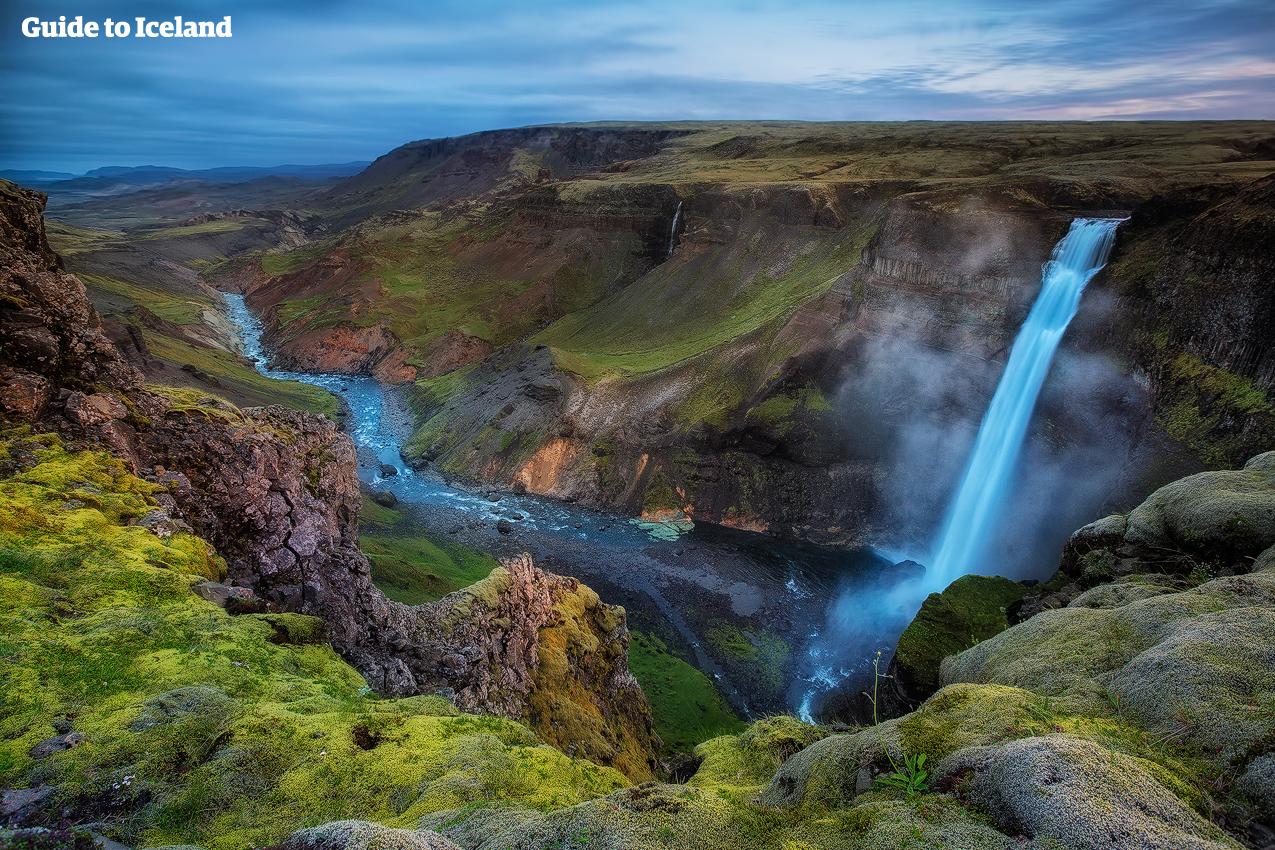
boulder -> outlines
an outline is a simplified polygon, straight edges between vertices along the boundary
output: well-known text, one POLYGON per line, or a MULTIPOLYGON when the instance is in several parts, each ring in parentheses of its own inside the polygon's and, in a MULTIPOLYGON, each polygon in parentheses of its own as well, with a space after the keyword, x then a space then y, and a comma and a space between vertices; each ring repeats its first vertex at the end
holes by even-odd
POLYGON ((1005 578, 968 575, 956 580, 940 593, 932 593, 926 598, 917 614, 899 638, 889 671, 903 691, 904 700, 919 703, 939 689, 939 667, 944 657, 957 653, 1009 627, 1005 609, 1025 594, 1028 587, 1005 578))
POLYGON ((967 777, 962 787, 988 811, 1003 833, 1024 835, 1046 846, 1080 850, 1107 850, 1114 847, 1135 850, 1238 850, 1238 845, 1206 821, 1156 781, 1141 760, 1109 750, 1094 743, 1059 735, 1015 740, 998 747, 977 747, 957 752, 935 768, 936 779, 963 773, 967 777))
POLYGON ((365 821, 345 820, 296 831, 270 850, 461 850, 456 844, 434 832, 396 829, 365 821))
POLYGON ((1183 550, 1235 557, 1252 556, 1275 544, 1275 452, 1266 452, 1250 459, 1242 469, 1206 472, 1180 479, 1157 490, 1129 515, 1125 542, 1154 548, 1183 550))

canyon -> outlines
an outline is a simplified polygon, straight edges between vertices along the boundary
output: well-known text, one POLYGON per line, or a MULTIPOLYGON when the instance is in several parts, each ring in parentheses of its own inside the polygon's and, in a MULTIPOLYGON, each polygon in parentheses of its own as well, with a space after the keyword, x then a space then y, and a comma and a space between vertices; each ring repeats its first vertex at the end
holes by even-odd
MULTIPOLYGON (((6 534, 28 534, 33 498, 63 501, 118 550, 106 571, 111 592, 135 606, 141 574, 197 647, 222 640, 226 673, 172 658, 157 619, 143 633, 162 678, 106 688, 119 716, 67 696, 74 685, 46 672, 54 711, 5 728, 24 753, 4 774, 83 811, 131 806, 153 839, 195 836, 210 847, 291 836, 283 846, 509 846, 552 847, 583 833, 585 845, 666 846, 710 834, 709 846, 871 846, 928 830, 938 846, 1092 846, 1109 824, 1077 804, 1096 799, 1126 812, 1126 846, 1264 846, 1270 683, 1204 651, 1244 621, 1244 665, 1260 670, 1269 651, 1270 457, 1274 444, 1274 137, 1265 123, 816 124, 683 122, 535 127, 406 144, 344 182, 293 198, 284 210, 235 201, 171 214, 147 192, 50 209, 46 233, 38 195, 4 183, 3 409, 6 534), (1041 265, 1076 216, 1122 217, 1108 265, 1089 285, 1044 386, 1001 526, 976 572, 927 602, 903 639, 881 699, 830 701, 827 710, 876 729, 765 718, 735 736, 702 731, 693 752, 669 760, 629 660, 655 646, 651 616, 606 604, 621 575, 681 556, 679 522, 826 553, 873 549, 887 555, 853 580, 908 575, 928 555, 1015 336, 1041 286, 1041 265), (408 527, 359 493, 363 448, 339 428, 355 419, 339 375, 370 377, 412 415, 412 434, 371 483, 419 474, 505 504, 500 531, 464 519, 453 539, 510 541, 488 577, 416 606, 388 599, 365 552, 372 527, 408 527), (517 551, 520 494, 618 523, 631 516, 673 535, 667 548, 577 548, 603 595, 517 551), (275 369, 329 373, 324 387, 272 380, 244 359, 222 292, 237 293, 261 318, 275 369), (316 766, 336 748, 355 790, 345 806, 297 798, 276 821, 249 810, 236 781, 279 797, 295 781, 327 789, 336 775, 316 766), (132 735, 173 742, 206 722, 221 731, 166 763, 131 760, 132 735), (80 759, 97 770, 146 772, 146 800, 71 781, 80 759), (1020 794, 1024 770, 1065 774, 1065 789, 1035 808, 1020 794), (912 775, 917 752, 931 758, 930 788, 895 800, 880 777, 912 775), (271 716, 302 760, 283 759, 251 718, 271 716), (220 810, 189 808, 196 780, 218 788, 220 810), (1152 704, 1166 686, 1197 720, 1190 724, 1152 704), (409 742, 443 769, 396 761, 409 742), (1234 729, 1199 719, 1221 705, 1234 729), (62 740, 85 729, 103 751, 62 740), (1201 674, 1166 680, 1193 656, 1201 674)), ((108 620, 118 612, 70 562, 49 572, 83 527, 58 515, 32 562, 13 558, 14 599, 73 643, 76 604, 108 620)), ((700 670, 789 683, 777 606, 769 598, 660 651, 693 662, 696 636, 716 634, 700 670), (742 667, 728 655, 781 659, 742 667)), ((53 824, 37 798, 22 817, 53 824)), ((689 595, 669 610, 694 621, 689 595)))

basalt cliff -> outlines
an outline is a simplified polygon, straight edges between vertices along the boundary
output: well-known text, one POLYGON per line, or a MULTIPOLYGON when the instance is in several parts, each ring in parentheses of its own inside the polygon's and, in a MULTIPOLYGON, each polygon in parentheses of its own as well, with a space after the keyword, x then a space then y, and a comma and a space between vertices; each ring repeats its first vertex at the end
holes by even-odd
MULTIPOLYGON (((287 255, 244 256, 206 273, 265 313, 278 364, 292 368, 370 373, 389 383, 410 381, 421 426, 404 453, 456 475, 638 514, 679 515, 818 542, 910 543, 929 538, 1020 322, 1030 307, 1052 247, 1076 215, 1129 216, 1108 269, 1094 283, 1065 342, 1028 449, 1035 468, 1086 473, 1086 492, 1056 491, 1063 518, 1023 517, 1042 552, 1061 544, 1069 528, 1106 506, 1127 507, 1174 476, 1243 459, 1273 444, 1267 281, 1271 203, 1269 127, 1237 124, 1069 126, 1065 125, 670 125, 665 128, 543 127, 408 144, 329 192, 323 203, 334 228, 324 237, 287 255)), ((1061 477, 1040 473, 1039 487, 1062 487, 1061 477)))

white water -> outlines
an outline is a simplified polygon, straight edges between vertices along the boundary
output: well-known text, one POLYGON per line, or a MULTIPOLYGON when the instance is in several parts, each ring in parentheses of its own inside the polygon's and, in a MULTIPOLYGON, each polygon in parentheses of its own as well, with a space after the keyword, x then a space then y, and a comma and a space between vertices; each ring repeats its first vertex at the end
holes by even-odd
POLYGON ((1056 247, 1051 261, 1045 265, 1042 289, 1013 346, 1008 363, 978 432, 972 456, 951 508, 940 543, 924 580, 931 590, 941 590, 961 575, 972 573, 986 574, 987 566, 980 561, 996 526, 1010 488, 1012 476, 1036 401, 1059 342, 1077 310, 1084 287, 1105 264, 1119 220, 1106 219, 1077 219, 1056 247))
POLYGON ((676 245, 676 233, 677 227, 680 217, 680 213, 683 202, 679 200, 670 230, 669 243, 668 249, 666 255, 666 259, 670 257, 675 249, 676 245))

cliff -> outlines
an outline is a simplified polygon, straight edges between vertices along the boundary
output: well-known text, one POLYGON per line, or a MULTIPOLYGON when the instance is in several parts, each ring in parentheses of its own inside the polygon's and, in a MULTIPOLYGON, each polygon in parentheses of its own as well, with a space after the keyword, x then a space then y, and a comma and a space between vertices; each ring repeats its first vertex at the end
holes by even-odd
POLYGON ((1269 447, 1262 385, 1246 383, 1266 343, 1257 327, 1268 300, 1261 285, 1269 201, 1258 183, 1270 131, 1259 124, 1139 125, 755 125, 723 123, 650 127, 541 127, 411 143, 328 193, 326 214, 346 228, 284 258, 262 258, 209 274, 264 310, 278 362, 293 368, 371 373, 388 382, 411 381, 422 426, 407 451, 453 474, 632 513, 670 513, 817 542, 905 546, 929 539, 1018 327, 1039 288, 1041 265, 1073 216, 1133 211, 1107 272, 1092 284, 1043 396, 1026 457, 1063 512, 1044 518, 1030 504, 1018 505, 1031 562, 1045 560, 1070 529, 1105 506, 1130 505, 1172 477, 1269 447), (1248 319, 1226 320, 1227 264, 1244 271, 1248 319), (1193 315, 1214 317, 1209 337, 1159 327, 1193 315), (1067 487, 1062 469, 1090 480, 1083 493, 1067 487), (917 456, 939 459, 922 474, 917 456))
POLYGON ((358 549, 357 522, 360 501, 353 442, 325 417, 280 407, 241 409, 188 390, 149 390, 97 328, 96 315, 78 279, 63 272, 42 231, 41 196, 11 189, 0 213, 5 225, 7 326, 16 329, 6 340, 6 382, 15 389, 6 397, 39 402, 7 408, 11 419, 86 445, 107 449, 150 485, 154 509, 141 518, 152 528, 189 530, 213 546, 225 562, 229 585, 247 592, 239 597, 240 607, 321 616, 331 641, 377 691, 389 696, 444 692, 463 709, 526 719, 563 747, 648 779, 660 743, 652 730, 649 706, 627 667, 628 636, 623 609, 607 606, 578 582, 542 572, 526 558, 514 559, 478 586, 416 609, 389 601, 371 584, 368 560, 358 549))

